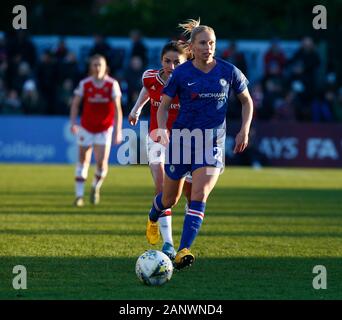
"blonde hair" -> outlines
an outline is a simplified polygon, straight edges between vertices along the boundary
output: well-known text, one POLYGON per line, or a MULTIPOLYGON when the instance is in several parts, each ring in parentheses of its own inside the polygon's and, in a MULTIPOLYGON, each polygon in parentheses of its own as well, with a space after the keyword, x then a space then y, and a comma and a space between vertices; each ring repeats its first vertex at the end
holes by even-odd
POLYGON ((201 25, 200 22, 200 18, 197 19, 199 20, 189 19, 184 23, 179 23, 178 26, 179 27, 183 29, 183 35, 186 36, 190 34, 190 39, 188 40, 192 43, 194 42, 196 35, 204 31, 208 31, 213 33, 214 34, 215 34, 214 29, 210 27, 205 25, 201 25))

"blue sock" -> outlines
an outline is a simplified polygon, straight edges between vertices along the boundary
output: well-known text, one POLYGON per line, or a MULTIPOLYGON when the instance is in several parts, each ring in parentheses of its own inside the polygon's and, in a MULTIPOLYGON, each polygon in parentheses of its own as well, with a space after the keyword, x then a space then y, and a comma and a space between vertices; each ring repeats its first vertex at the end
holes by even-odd
POLYGON ((190 248, 199 231, 204 217, 205 207, 206 203, 199 201, 190 201, 189 208, 185 216, 182 235, 179 249, 178 252, 184 248, 190 248))
POLYGON ((162 198, 162 193, 159 193, 154 199, 152 207, 150 211, 149 216, 150 220, 154 222, 157 222, 159 217, 166 208, 163 205, 161 200, 162 198))

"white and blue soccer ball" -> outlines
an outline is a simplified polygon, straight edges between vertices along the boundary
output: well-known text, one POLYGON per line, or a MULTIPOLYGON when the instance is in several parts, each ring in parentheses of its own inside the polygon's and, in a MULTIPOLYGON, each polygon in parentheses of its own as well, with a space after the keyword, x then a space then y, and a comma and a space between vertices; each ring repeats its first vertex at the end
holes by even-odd
POLYGON ((138 259, 137 259, 135 271, 137 276, 144 284, 154 286, 159 286, 165 283, 171 279, 173 272, 173 265, 169 257, 162 252, 157 250, 149 250, 140 255, 138 259))

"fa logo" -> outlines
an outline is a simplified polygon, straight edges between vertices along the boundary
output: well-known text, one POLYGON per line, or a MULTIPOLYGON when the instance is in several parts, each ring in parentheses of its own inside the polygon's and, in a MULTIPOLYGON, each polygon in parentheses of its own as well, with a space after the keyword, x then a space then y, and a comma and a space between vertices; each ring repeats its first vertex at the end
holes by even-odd
POLYGON ((17 14, 14 18, 12 24, 13 28, 17 30, 22 29, 27 29, 27 11, 25 6, 21 5, 17 5, 13 8, 12 12, 13 14, 17 14))
POLYGON ((319 15, 315 16, 312 22, 313 28, 316 30, 323 29, 327 29, 327 11, 325 6, 321 5, 317 5, 313 7, 313 9, 312 13, 317 14, 319 15))

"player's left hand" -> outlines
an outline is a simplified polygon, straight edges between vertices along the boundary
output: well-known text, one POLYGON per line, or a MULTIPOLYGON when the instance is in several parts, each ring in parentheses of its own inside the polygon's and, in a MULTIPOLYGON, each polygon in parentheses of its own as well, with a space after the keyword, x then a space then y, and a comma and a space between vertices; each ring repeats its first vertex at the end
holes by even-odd
POLYGON ((244 131, 240 131, 237 135, 235 139, 235 140, 234 154, 243 152, 246 148, 248 144, 248 133, 244 131))

